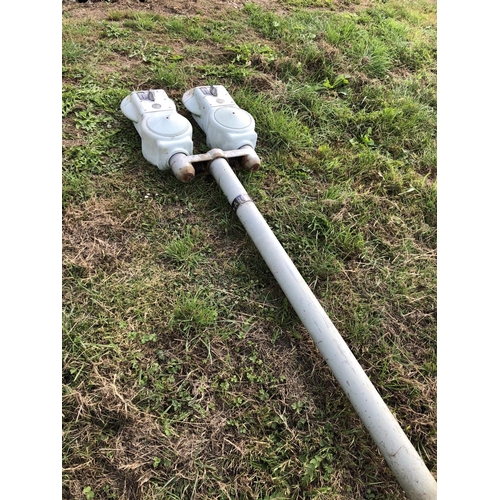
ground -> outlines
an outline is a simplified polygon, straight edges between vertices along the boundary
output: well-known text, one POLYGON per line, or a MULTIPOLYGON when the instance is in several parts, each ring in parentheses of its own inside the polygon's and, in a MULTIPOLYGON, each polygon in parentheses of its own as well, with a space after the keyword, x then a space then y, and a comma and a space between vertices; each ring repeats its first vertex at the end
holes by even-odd
MULTIPOLYGON (((266 269, 255 269, 255 258, 236 223, 231 233, 220 231, 219 221, 206 219, 221 213, 219 203, 208 196, 192 210, 173 180, 144 165, 133 164, 141 152, 129 153, 139 143, 133 127, 121 117, 124 124, 116 138, 130 134, 113 153, 115 173, 107 175, 73 169, 68 188, 75 200, 65 206, 63 238, 68 325, 63 372, 64 396, 64 440, 67 454, 62 497, 68 500, 99 498, 148 499, 149 483, 168 485, 174 479, 196 485, 205 479, 197 461, 202 452, 206 470, 229 470, 238 491, 251 492, 257 482, 272 479, 250 477, 239 463, 256 461, 259 470, 277 471, 277 464, 259 466, 267 452, 279 452, 283 478, 303 470, 312 475, 324 457, 314 450, 326 450, 343 462, 328 478, 327 486, 342 484, 343 499, 395 500, 403 497, 372 443, 362 455, 353 443, 368 439, 342 397, 328 399, 324 395, 341 393, 303 327, 292 320, 274 320, 274 312, 285 308, 280 290, 272 284, 266 269), (217 282, 225 270, 228 278, 247 281, 246 268, 251 269, 255 280, 242 299, 238 283, 228 281, 216 286, 217 298, 232 312, 232 302, 245 301, 258 308, 263 285, 266 289, 265 314, 241 307, 230 319, 239 325, 238 334, 247 328, 247 317, 263 317, 252 322, 244 336, 232 335, 230 347, 218 337, 211 309, 195 295, 180 303, 170 296, 158 301, 167 283, 179 281, 185 289, 199 285, 196 271, 186 282, 185 270, 170 269, 176 254, 150 258, 167 227, 176 232, 179 219, 189 225, 182 229, 186 241, 203 248, 192 256, 207 261, 207 283, 217 282), (162 397, 163 390, 180 397, 167 399, 186 406, 186 415, 196 417, 194 421, 163 421, 157 416, 178 410, 162 397), (102 355, 111 324, 125 355, 113 351, 102 355), (197 340, 197 324, 213 334, 209 350, 211 362, 207 364, 205 345, 197 340), (188 320, 195 325, 186 330, 170 327, 168 306, 172 306, 177 327, 188 320), (85 181, 94 183, 98 195, 85 198, 85 181), (336 435, 335 447, 326 448, 322 432, 336 435), (246 435, 246 420, 258 422, 258 433, 246 435), (143 304, 147 304, 148 321, 141 322, 143 304), (330 421, 330 414, 343 415, 343 420, 330 421), (378 483, 384 491, 379 497, 374 494, 378 483), (188 359, 186 338, 193 342, 188 359), (155 334, 162 349, 153 349, 155 334), (303 442, 313 452, 304 456, 303 442), (210 253, 202 254, 210 237, 210 253), (274 327, 283 324, 287 335, 274 327), (91 361, 80 364, 79 355, 91 361), (261 382, 265 392, 255 392, 261 382), (226 391, 232 406, 226 407, 226 391), (279 435, 280 447, 272 440, 279 435), (176 457, 167 465, 165 457, 176 457), (166 194, 156 193, 164 186, 166 194), (206 411, 208 418, 197 417, 206 411), (269 369, 259 372, 261 364, 269 369), (113 495, 105 489, 112 485, 113 495), (272 386, 274 394, 265 393, 272 386)), ((94 154, 92 120, 108 120, 107 112, 88 114, 83 96, 91 86, 76 63, 83 54, 90 54, 86 62, 98 60, 100 73, 118 81, 144 63, 144 59, 119 50, 102 55, 87 41, 81 45, 68 38, 66 57, 70 59, 64 78, 70 115, 64 121, 63 147, 66 151, 66 164, 77 165, 69 155, 94 154), (115 76, 117 60, 120 64, 120 75, 115 76)), ((243 10, 247 0, 97 0, 85 2, 62 0, 63 17, 95 20, 101 31, 113 14, 132 10, 172 18, 182 15, 200 19, 200 27, 224 17, 224 12, 243 10)), ((435 383, 419 372, 403 372, 402 363, 383 359, 383 373, 393 373, 380 388, 407 427, 434 452, 435 383), (414 393, 421 395, 422 407, 418 407, 414 393), (411 386, 412 406, 407 409, 411 386)), ((418 288, 418 307, 392 323, 383 338, 406 338, 404 347, 419 364, 431 347, 415 341, 414 325, 433 324, 434 308, 421 305, 428 302, 418 288)), ((246 77, 245 86, 279 96, 283 84, 256 54, 249 62, 258 70, 246 77)), ((194 67, 225 60, 226 48, 219 44, 217 57, 202 41, 188 60, 194 67)), ((362 262, 346 257, 345 276, 362 289, 371 278, 362 262)), ((399 248, 400 218, 385 217, 392 242, 383 242, 388 249, 399 248)), ((293 8, 277 0, 251 0, 274 13, 293 15, 293 8)), ((324 9, 342 11, 362 8, 365 0, 339 0, 324 9)), ((306 222, 323 235, 322 219, 314 214, 308 192, 306 222)), ((185 38, 168 40, 172 55, 184 54, 185 38)), ((425 279, 413 271, 417 258, 407 264, 410 286, 425 279)), ((378 206, 388 214, 399 199, 390 200, 377 200, 378 206)), ((345 201, 335 219, 358 209, 345 201)), ((179 102, 184 86, 169 89, 169 95, 179 102)), ((263 191, 281 177, 268 175, 262 182, 263 191)), ((188 83, 192 86, 204 83, 202 76, 193 75, 188 83)), ((107 94, 100 89, 94 95, 107 104, 107 94)), ((266 216, 276 223, 280 218, 268 209, 266 216)), ((317 210, 318 215, 333 213, 329 206, 317 210)), ((337 49, 317 40, 322 50, 337 49)), ((303 179, 304 170, 296 164, 297 177, 303 179)), ((265 207, 265 195, 260 195, 258 207, 265 207)), ((368 357, 362 350, 372 345, 362 344, 358 354, 368 357)), ((304 206, 297 196, 296 213, 304 206)), ((356 200, 369 202, 364 192, 356 200)), ((374 170, 374 184, 382 174, 374 170)), ((115 102, 112 113, 121 116, 115 102)), ((242 33, 243 43, 252 34, 242 33)), ((366 82, 360 71, 358 83, 366 82)), ((322 292, 315 280, 315 293, 322 292)), ((218 490, 228 487, 231 477, 218 490)), ((228 208, 222 199, 222 214, 228 208)), ((371 368, 370 377, 381 367, 371 368)), ((109 157, 107 149, 98 154, 109 157)))
MULTIPOLYGON (((108 9, 127 8, 127 9, 132 7, 136 10, 162 14, 201 15, 208 14, 213 15, 214 11, 221 8, 229 8, 240 9, 246 2, 242 0, 213 0, 209 1, 205 0, 185 0, 181 1, 171 0, 146 0, 144 3, 138 0, 88 1, 83 3, 73 0, 63 0, 63 10, 71 11, 73 17, 79 15, 87 17, 92 16, 98 18, 103 17, 108 9)), ((283 7, 278 1, 270 0, 257 0, 252 3, 268 6, 276 12, 284 11, 283 7)))
MULTIPOLYGON (((115 10, 118 8, 128 9, 132 7, 136 10, 161 14, 196 15, 212 15, 219 9, 241 9, 247 2, 243 0, 147 0, 143 2, 139 0, 116 0, 106 1, 98 0, 82 2, 75 0, 62 0, 63 11, 71 11, 72 17, 91 17, 100 18, 105 16, 108 10, 115 10)), ((266 7, 276 13, 285 13, 288 9, 278 0, 253 0, 252 3, 266 7)), ((353 10, 363 5, 363 1, 359 2, 351 2, 348 0, 341 0, 335 3, 340 10, 353 10)))

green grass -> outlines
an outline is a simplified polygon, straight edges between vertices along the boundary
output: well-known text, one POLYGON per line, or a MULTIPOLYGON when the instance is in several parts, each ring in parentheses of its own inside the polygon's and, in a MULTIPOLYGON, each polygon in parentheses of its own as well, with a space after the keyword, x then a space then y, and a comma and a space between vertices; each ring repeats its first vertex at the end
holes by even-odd
MULTIPOLYGON (((134 90, 162 87, 176 103, 179 112, 190 118, 180 102, 185 89, 216 82, 225 86, 239 105, 255 117, 262 168, 254 173, 237 172, 245 187, 432 472, 436 474, 436 266, 437 224, 436 116, 436 5, 425 0, 334 4, 328 1, 282 1, 270 9, 249 2, 240 8, 218 6, 216 12, 200 1, 192 10, 175 14, 151 12, 145 3, 132 7, 103 1, 83 13, 81 4, 66 5, 62 19, 63 225, 63 498, 220 499, 404 499, 404 494, 301 323, 216 184, 207 176, 184 185, 143 159, 139 135, 120 109, 121 100, 134 90)), ((205 151, 204 136, 194 123, 195 150, 205 151)))

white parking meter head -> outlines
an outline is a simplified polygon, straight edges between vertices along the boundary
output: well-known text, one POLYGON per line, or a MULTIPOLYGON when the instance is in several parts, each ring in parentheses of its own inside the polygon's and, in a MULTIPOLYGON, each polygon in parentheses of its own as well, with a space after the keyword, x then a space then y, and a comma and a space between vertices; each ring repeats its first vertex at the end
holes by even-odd
POLYGON ((192 155, 193 151, 192 132, 192 126, 188 119, 177 113, 175 104, 161 88, 156 90, 140 91, 133 92, 121 102, 121 109, 124 115, 132 121, 142 140, 142 153, 146 160, 156 166, 161 170, 171 169, 176 177, 183 182, 187 182, 193 179, 196 171, 189 161, 182 161, 186 157, 192 155))
POLYGON ((235 150, 246 146, 255 149, 257 137, 254 118, 246 111, 240 108, 231 97, 223 85, 210 85, 197 87, 189 90, 183 95, 182 100, 185 106, 192 114, 194 118, 206 135, 206 142, 209 148, 218 148, 224 150, 235 150))

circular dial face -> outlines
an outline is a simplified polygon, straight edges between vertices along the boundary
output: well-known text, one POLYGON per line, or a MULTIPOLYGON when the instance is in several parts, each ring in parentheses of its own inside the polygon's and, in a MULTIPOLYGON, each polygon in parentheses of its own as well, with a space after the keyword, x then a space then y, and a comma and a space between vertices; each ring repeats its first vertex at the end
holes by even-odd
POLYGON ((150 130, 156 134, 169 137, 181 135, 187 131, 190 123, 182 116, 176 113, 163 114, 162 112, 148 117, 146 124, 150 130))
POLYGON ((227 107, 223 107, 216 110, 214 114, 214 118, 216 122, 225 127, 233 129, 242 129, 246 128, 250 126, 252 122, 252 118, 250 114, 244 110, 240 108, 227 107))

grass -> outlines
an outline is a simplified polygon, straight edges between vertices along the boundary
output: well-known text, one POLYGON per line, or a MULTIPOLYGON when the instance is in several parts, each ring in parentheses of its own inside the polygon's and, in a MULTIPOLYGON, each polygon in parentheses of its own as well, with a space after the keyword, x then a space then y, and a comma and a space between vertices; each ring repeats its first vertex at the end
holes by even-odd
MULTIPOLYGON (((69 499, 371 499, 404 499, 403 492, 215 182, 205 176, 185 185, 145 161, 135 127, 120 112, 120 101, 135 89, 164 88, 186 117, 180 98, 189 87, 213 83, 224 84, 238 104, 255 116, 262 170, 238 175, 266 219, 430 469, 437 475, 436 424, 436 202, 436 5, 428 0, 348 2, 284 0, 278 3, 212 7, 201 1, 184 11, 108 2, 85 4, 63 2, 62 30, 63 214, 63 348, 62 356, 63 446, 63 497, 69 499)), ((204 136, 194 123, 195 149, 205 151, 204 136)))

